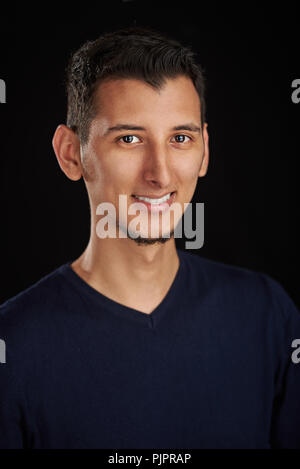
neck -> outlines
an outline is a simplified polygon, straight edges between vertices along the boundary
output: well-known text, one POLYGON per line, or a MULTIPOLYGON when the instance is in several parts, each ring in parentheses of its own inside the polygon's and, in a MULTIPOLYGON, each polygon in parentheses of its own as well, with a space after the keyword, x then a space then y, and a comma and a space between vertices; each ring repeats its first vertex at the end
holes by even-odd
POLYGON ((144 312, 149 313, 161 302, 169 289, 176 275, 179 265, 179 261, 174 238, 168 239, 164 244, 158 243, 150 245, 139 245, 133 240, 129 238, 109 238, 101 239, 91 233, 90 240, 85 250, 79 258, 72 263, 73 270, 95 289, 117 302, 144 312))

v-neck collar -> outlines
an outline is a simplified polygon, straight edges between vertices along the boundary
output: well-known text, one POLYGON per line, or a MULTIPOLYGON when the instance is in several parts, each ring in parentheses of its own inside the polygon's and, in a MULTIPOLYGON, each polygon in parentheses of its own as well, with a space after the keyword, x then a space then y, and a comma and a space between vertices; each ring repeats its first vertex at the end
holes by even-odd
POLYGON ((94 302, 93 315, 96 316, 99 312, 99 308, 103 308, 119 316, 136 322, 147 328, 155 328, 163 316, 169 309, 175 306, 178 307, 178 303, 182 295, 182 289, 184 281, 186 267, 185 263, 184 252, 177 248, 177 252, 179 259, 179 266, 173 281, 169 289, 164 297, 157 307, 150 313, 145 313, 122 304, 104 295, 90 285, 83 279, 72 269, 71 265, 73 261, 69 261, 60 267, 60 272, 68 278, 76 288, 83 294, 88 296, 94 302))

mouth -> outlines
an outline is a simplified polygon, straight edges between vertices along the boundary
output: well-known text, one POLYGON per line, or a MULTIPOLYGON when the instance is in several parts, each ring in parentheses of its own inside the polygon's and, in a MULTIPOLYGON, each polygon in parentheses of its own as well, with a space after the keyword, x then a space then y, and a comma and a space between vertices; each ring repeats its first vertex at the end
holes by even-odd
POLYGON ((176 191, 174 191, 166 194, 160 197, 149 196, 139 195, 132 194, 132 197, 136 203, 137 202, 144 203, 147 207, 149 209, 152 211, 163 210, 167 210, 174 201, 176 196, 176 191))

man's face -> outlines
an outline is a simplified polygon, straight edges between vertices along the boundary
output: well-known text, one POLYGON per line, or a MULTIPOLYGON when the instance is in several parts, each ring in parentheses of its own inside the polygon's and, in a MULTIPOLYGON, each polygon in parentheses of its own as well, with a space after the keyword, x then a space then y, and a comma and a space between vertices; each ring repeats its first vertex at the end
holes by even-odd
MULTIPOLYGON (((151 238, 151 224, 158 223, 159 229, 159 237, 167 237, 173 232, 185 209, 184 203, 189 203, 194 193, 198 178, 204 170, 202 166, 205 152, 205 141, 201 129, 200 100, 191 80, 183 75, 173 79, 169 79, 159 91, 142 81, 134 79, 113 79, 101 83, 94 98, 98 113, 91 123, 88 142, 81 150, 84 171, 83 175, 89 196, 92 211, 95 215, 98 204, 109 201, 116 209, 117 224, 124 232, 127 219, 127 227, 139 212, 128 216, 128 207, 135 202, 145 203, 135 197, 144 197, 155 200, 167 194, 172 193, 171 201, 178 203, 181 208, 181 215, 170 216, 171 205, 164 204, 165 210, 160 212, 153 209, 156 205, 147 203, 142 206, 146 209, 141 215, 144 222, 137 228, 141 238, 151 238), (119 209, 119 194, 126 195, 126 208, 119 209), (170 221, 169 225, 164 223, 167 217, 170 221)), ((207 135, 206 126, 203 134, 207 135)))

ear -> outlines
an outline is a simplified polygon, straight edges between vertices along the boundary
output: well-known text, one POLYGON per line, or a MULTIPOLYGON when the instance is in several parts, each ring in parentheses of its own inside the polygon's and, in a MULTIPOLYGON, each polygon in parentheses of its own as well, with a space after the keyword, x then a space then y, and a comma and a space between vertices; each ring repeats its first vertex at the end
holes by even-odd
POLYGON ((198 177, 202 177, 206 175, 208 167, 209 159, 209 137, 207 129, 208 125, 207 123, 204 123, 203 130, 204 150, 203 157, 198 177))
POLYGON ((59 165, 61 169, 66 175, 70 179, 75 181, 80 179, 82 175, 82 169, 80 155, 80 142, 78 136, 70 128, 65 125, 61 124, 57 128, 54 134, 52 141, 53 148, 59 165))

